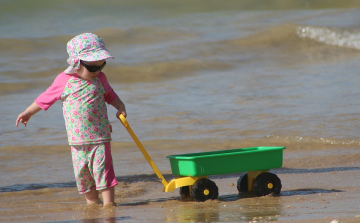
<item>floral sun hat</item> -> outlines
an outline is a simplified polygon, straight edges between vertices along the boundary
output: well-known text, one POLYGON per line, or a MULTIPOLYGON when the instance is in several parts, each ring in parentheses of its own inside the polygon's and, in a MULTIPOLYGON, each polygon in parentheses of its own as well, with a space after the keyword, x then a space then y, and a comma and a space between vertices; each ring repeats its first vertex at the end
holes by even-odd
POLYGON ((70 66, 64 71, 67 74, 72 74, 77 72, 80 68, 80 60, 91 62, 95 61, 104 60, 111 58, 113 58, 105 47, 105 44, 102 39, 98 36, 94 34, 90 33, 84 33, 77 36, 70 40, 67 44, 67 51, 69 55, 67 62, 70 66))

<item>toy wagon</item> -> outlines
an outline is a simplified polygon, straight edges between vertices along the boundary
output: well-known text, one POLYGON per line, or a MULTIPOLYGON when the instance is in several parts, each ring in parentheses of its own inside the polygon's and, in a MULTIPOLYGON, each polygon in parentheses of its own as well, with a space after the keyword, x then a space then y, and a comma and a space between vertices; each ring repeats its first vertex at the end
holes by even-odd
POLYGON ((279 194, 281 190, 281 181, 275 174, 268 172, 270 169, 282 167, 283 157, 283 151, 286 147, 256 147, 206 152, 175 155, 166 156, 169 158, 172 172, 177 177, 167 182, 150 157, 130 127, 124 116, 120 115, 120 120, 134 140, 154 171, 161 180, 164 187, 165 192, 173 191, 177 188, 180 188, 180 195, 191 195, 195 201, 205 201, 209 199, 216 199, 218 196, 218 188, 216 184, 207 177, 210 175, 216 175, 233 173, 248 172, 240 176, 237 182, 237 188, 239 192, 254 191, 259 196, 263 196, 271 193, 275 194, 279 194))

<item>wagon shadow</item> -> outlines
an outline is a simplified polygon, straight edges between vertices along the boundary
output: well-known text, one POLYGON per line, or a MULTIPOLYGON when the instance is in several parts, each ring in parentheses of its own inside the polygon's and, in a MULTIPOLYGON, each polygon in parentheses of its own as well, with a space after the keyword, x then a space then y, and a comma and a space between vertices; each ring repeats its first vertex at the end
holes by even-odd
POLYGON ((318 194, 335 193, 345 192, 342 190, 330 189, 332 190, 317 188, 304 188, 302 189, 298 189, 285 191, 281 191, 280 196, 290 196, 303 195, 318 194))

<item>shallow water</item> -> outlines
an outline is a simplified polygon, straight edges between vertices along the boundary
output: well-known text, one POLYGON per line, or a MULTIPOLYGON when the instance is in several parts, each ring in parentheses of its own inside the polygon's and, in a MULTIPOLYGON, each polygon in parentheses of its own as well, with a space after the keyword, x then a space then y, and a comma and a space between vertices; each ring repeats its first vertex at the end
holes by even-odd
MULTIPOLYGON (((358 1, 256 1, 195 1, 110 1, 100 7, 97 1, 31 1, 13 1, 3 1, 0 10, 0 45, 5 53, 0 54, 0 168, 4 171, 0 176, 0 195, 7 197, 30 189, 30 194, 40 189, 50 190, 49 199, 58 188, 74 188, 72 167, 60 102, 55 103, 47 112, 41 111, 31 119, 27 127, 14 127, 16 117, 42 92, 51 84, 55 76, 67 67, 66 42, 76 35, 85 32, 93 32, 101 36, 115 59, 109 60, 105 72, 112 86, 126 104, 129 123, 161 170, 170 177, 171 171, 166 156, 185 152, 197 152, 267 145, 286 146, 284 161, 289 162, 311 156, 314 161, 304 167, 305 170, 330 155, 345 156, 359 151, 358 128, 360 110, 359 106, 360 13, 358 1)), ((153 173, 124 128, 115 117, 115 109, 108 107, 113 127, 113 153, 117 177, 126 181, 130 178, 144 178, 140 174, 148 175, 153 173)), ((330 162, 334 167, 344 167, 333 158, 330 162)))

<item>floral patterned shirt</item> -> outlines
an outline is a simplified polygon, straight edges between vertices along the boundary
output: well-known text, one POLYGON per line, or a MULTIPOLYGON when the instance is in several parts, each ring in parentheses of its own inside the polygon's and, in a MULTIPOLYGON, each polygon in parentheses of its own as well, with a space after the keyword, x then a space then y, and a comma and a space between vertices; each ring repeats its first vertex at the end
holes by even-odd
POLYGON ((106 103, 110 104, 116 98, 118 97, 109 84, 104 73, 101 72, 93 81, 84 80, 75 74, 70 75, 61 72, 56 78, 52 85, 35 100, 38 106, 46 111, 56 100, 61 100, 63 104, 63 114, 68 137, 69 145, 77 145, 96 144, 111 141, 111 126, 108 119, 106 103))

